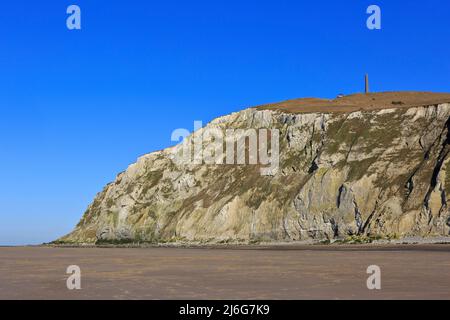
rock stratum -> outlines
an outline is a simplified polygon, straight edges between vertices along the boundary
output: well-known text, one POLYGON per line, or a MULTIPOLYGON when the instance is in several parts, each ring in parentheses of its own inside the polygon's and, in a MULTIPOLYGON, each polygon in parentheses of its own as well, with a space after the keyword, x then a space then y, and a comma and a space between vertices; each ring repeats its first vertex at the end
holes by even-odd
POLYGON ((356 236, 388 238, 448 236, 450 231, 450 94, 410 92, 393 92, 346 96, 335 100, 313 99, 299 99, 252 108, 216 119, 198 132, 207 129, 254 129, 275 128, 279 130, 279 169, 269 175, 261 175, 261 165, 227 165, 181 164, 174 159, 183 144, 142 156, 96 196, 73 232, 59 239, 59 243, 147 242, 156 243, 183 241, 187 242, 216 243, 240 242, 255 243, 260 241, 283 242, 310 240, 333 240, 356 236))

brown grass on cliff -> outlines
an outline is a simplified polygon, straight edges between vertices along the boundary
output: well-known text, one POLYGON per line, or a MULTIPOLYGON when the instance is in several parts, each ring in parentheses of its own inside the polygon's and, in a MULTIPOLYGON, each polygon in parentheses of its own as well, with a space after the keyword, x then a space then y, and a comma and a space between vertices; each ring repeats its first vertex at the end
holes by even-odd
POLYGON ((425 106, 446 103, 450 103, 450 93, 413 92, 381 92, 383 93, 354 94, 334 99, 304 98, 300 99, 288 100, 283 102, 264 105, 255 107, 260 110, 278 110, 293 113, 303 113, 322 112, 326 113, 335 112, 351 112, 367 110, 376 110, 392 108, 403 108, 425 106))

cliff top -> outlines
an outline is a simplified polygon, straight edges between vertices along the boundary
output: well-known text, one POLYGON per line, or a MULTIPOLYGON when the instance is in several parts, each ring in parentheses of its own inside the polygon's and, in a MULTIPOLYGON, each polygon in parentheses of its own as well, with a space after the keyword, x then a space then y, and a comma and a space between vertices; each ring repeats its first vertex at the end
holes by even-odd
POLYGON ((260 110, 278 110, 291 113, 336 112, 352 112, 364 110, 375 110, 395 108, 404 108, 439 104, 444 103, 450 103, 450 93, 414 92, 387 92, 363 94, 353 94, 334 99, 304 98, 284 101, 279 103, 274 103, 255 107, 260 110))

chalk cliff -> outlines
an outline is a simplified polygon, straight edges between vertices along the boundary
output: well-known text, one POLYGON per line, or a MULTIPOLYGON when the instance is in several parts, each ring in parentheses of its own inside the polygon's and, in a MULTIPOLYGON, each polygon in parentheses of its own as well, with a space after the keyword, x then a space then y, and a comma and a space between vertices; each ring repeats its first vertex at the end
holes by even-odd
MULTIPOLYGON (((358 236, 377 238, 416 236, 429 237, 450 235, 450 94, 440 94, 409 92, 345 96, 337 100, 300 99, 248 109, 216 119, 199 131, 197 135, 208 129, 225 130, 234 129, 279 130, 279 167, 264 175, 261 170, 265 166, 260 163, 243 165, 181 163, 175 160, 182 148, 182 144, 141 157, 98 194, 72 233, 58 240, 67 243, 136 242, 170 242, 179 241, 212 243, 235 241, 249 242, 270 241, 329 240, 358 236)), ((235 131, 234 136, 242 135, 242 131, 235 131)), ((192 134, 187 141, 195 139, 192 134)))

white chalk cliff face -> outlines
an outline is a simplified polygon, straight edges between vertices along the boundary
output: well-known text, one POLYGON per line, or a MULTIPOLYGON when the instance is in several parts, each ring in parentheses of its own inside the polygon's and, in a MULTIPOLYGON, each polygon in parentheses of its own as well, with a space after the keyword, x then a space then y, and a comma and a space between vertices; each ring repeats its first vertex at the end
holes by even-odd
POLYGON ((271 175, 261 175, 261 165, 230 165, 180 164, 173 159, 183 146, 177 146, 143 156, 98 194, 73 232, 58 241, 68 243, 125 242, 168 242, 175 241, 228 242, 323 240, 342 239, 352 235, 363 235, 373 237, 439 236, 450 235, 450 203, 450 103, 417 107, 397 107, 351 112, 316 112, 296 114, 278 110, 249 109, 219 118, 208 124, 206 128, 231 129, 257 129, 270 128, 279 130, 279 169, 271 175))

